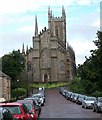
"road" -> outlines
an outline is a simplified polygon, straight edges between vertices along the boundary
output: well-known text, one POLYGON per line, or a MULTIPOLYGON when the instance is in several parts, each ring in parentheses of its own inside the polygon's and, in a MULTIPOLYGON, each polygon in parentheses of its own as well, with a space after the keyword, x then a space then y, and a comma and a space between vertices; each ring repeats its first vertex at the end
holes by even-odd
POLYGON ((96 120, 96 118, 98 118, 97 120, 100 120, 100 117, 102 114, 93 112, 92 109, 85 109, 80 106, 82 105, 77 105, 77 104, 67 100, 60 94, 58 89, 47 89, 46 92, 46 102, 44 106, 43 108, 42 106, 42 112, 40 118, 92 118, 92 120, 94 120, 95 117, 95 119, 96 120))

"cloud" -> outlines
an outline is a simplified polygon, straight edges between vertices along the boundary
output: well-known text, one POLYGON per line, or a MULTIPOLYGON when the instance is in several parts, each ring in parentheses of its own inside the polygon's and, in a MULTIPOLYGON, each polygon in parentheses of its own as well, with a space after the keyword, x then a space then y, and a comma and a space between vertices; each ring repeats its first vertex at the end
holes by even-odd
MULTIPOLYGON (((57 5, 57 6, 62 4, 64 2, 61 0, 59 3, 59 0, 56 0, 56 3, 54 0, 48 1, 50 0, 43 0, 45 1, 37 0, 38 1, 34 0, 28 0, 30 1, 26 0, 0 0, 0 14, 8 14, 6 13, 11 14, 25 13, 27 11, 33 11, 41 8, 41 6, 45 6, 48 5, 46 6, 53 5, 51 6, 56 5, 57 5)), ((64 5, 66 2, 69 3, 71 2, 67 2, 66 0, 65 1, 64 5)), ((68 0, 71 1, 73 0, 68 0)))
POLYGON ((100 24, 100 19, 98 19, 92 23, 92 26, 98 28, 99 28, 100 24))
POLYGON ((0 13, 4 14, 7 13, 15 14, 20 13, 24 13, 26 11, 30 10, 34 10, 38 8, 39 7, 38 4, 35 4, 34 0, 29 0, 31 1, 25 0, 1 0, 0 3, 0 13))
POLYGON ((8 13, 10 14, 25 13, 27 11, 33 11, 39 9, 43 6, 63 6, 61 5, 67 6, 77 4, 75 3, 82 5, 88 5, 92 3, 100 2, 100 0, 99 1, 93 0, 76 0, 78 1, 74 0, 55 0, 57 1, 53 0, 49 1, 50 0, 41 0, 43 1, 39 0, 28 0, 30 1, 26 0, 0 0, 0 14, 4 14, 8 13))
POLYGON ((1 36, 0 34, 0 57, 4 55, 4 54, 8 54, 8 53, 13 51, 11 50, 18 50, 18 49, 22 50, 22 45, 24 42, 26 48, 26 44, 27 45, 32 47, 32 34, 31 33, 19 32, 13 32, 11 33, 6 33, 6 36, 4 32, 1 36))
POLYGON ((93 2, 95 4, 100 2, 102 0, 77 0, 77 3, 80 5, 91 5, 93 2))
POLYGON ((91 4, 91 0, 79 0, 76 2, 80 5, 90 5, 91 4))
POLYGON ((33 30, 34 32, 34 27, 32 26, 24 26, 17 29, 17 31, 23 32, 28 32, 26 33, 30 32, 30 34, 33 30))
POLYGON ((76 61, 77 64, 82 64, 85 60, 85 56, 89 57, 90 55, 90 50, 93 50, 97 48, 92 41, 83 40, 85 41, 81 40, 77 39, 79 40, 74 40, 70 41, 70 43, 74 50, 75 51, 76 61))

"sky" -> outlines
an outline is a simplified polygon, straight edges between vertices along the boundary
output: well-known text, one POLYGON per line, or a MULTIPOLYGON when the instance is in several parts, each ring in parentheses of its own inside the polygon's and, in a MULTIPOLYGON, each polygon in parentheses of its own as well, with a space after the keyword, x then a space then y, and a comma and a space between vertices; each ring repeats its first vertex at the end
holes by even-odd
POLYGON ((90 55, 90 50, 92 50, 96 49, 96 47, 93 42, 94 39, 95 41, 97 36, 96 34, 99 29, 100 31, 100 1, 102 0, 0 0, 0 57, 1 57, 6 54, 8 54, 14 50, 18 50, 18 49, 22 50, 22 44, 24 43, 26 49, 27 44, 29 48, 32 47, 32 36, 34 36, 35 28, 35 17, 37 14, 38 27, 39 33, 46 26, 48 29, 48 9, 49 5, 51 10, 52 8, 52 12, 55 17, 61 17, 62 13, 62 6, 64 6, 66 14, 66 21, 67 37, 67 41, 72 47, 75 52, 76 62, 77 66, 78 64, 82 64, 85 60, 85 56, 89 57, 90 55))

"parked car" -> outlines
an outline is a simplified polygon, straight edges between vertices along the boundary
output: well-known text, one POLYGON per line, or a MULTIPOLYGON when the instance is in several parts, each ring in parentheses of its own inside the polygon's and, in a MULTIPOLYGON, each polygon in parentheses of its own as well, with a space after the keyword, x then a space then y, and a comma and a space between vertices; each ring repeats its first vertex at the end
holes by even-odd
POLYGON ((95 111, 98 112, 102 112, 102 97, 99 97, 94 101, 93 108, 94 113, 95 111))
POLYGON ((0 103, 0 107, 3 108, 9 109, 12 113, 15 120, 33 120, 30 114, 29 115, 29 111, 25 105, 20 103, 15 102, 13 103, 0 103))
POLYGON ((93 108, 94 101, 96 100, 96 97, 92 97, 86 96, 82 102, 82 107, 85 108, 93 108))
POLYGON ((78 104, 82 105, 82 101, 85 99, 85 95, 81 95, 81 94, 77 96, 76 100, 76 104, 78 104))
POLYGON ((39 87, 39 91, 45 90, 45 89, 44 85, 43 87, 39 87))
POLYGON ((38 117, 41 113, 41 109, 42 110, 41 106, 38 102, 37 99, 29 97, 30 98, 26 98, 23 100, 32 100, 34 104, 36 111, 37 109, 38 115, 38 117))
MULTIPOLYGON (((43 90, 40 91, 36 94, 39 94, 42 98, 44 101, 45 104, 46 98, 45 91, 43 90)), ((43 105, 44 105, 44 104, 43 103, 43 105)))
POLYGON ((30 102, 32 105, 33 103, 34 109, 35 110, 37 114, 37 117, 38 119, 41 113, 41 108, 38 108, 40 107, 36 105, 35 101, 31 100, 27 100, 25 99, 24 101, 30 102))
POLYGON ((0 120, 14 120, 14 118, 11 112, 9 112, 11 111, 5 108, 0 108, 0 120))
POLYGON ((37 97, 29 97, 24 99, 25 101, 25 99, 28 100, 33 100, 37 106, 41 107, 41 103, 38 99, 37 97))
POLYGON ((60 87, 59 90, 60 94, 62 94, 64 89, 64 87, 60 87))
POLYGON ((69 100, 72 101, 72 99, 75 93, 72 92, 70 95, 69 100))
POLYGON ((44 101, 45 98, 43 94, 35 94, 31 96, 33 97, 31 98, 37 98, 39 103, 41 103, 41 106, 44 106, 45 99, 44 101))
POLYGON ((72 101, 75 102, 76 102, 76 100, 79 95, 80 94, 75 93, 72 98, 72 101))
POLYGON ((69 100, 72 93, 73 92, 67 92, 66 95, 66 99, 68 99, 69 100))
POLYGON ((63 89, 62 94, 65 98, 66 97, 66 93, 69 92, 65 89, 63 89))
POLYGON ((32 118, 34 119, 32 120, 36 120, 38 117, 38 115, 35 109, 33 102, 30 100, 17 100, 17 102, 22 103, 28 108, 29 112, 30 113, 32 118))

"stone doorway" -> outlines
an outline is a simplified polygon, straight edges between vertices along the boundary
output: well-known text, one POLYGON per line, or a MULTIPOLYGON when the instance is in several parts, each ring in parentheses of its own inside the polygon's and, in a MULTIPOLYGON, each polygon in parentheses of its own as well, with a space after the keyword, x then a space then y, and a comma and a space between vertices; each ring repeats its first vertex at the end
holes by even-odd
POLYGON ((46 73, 44 76, 44 82, 48 82, 48 75, 46 73))

